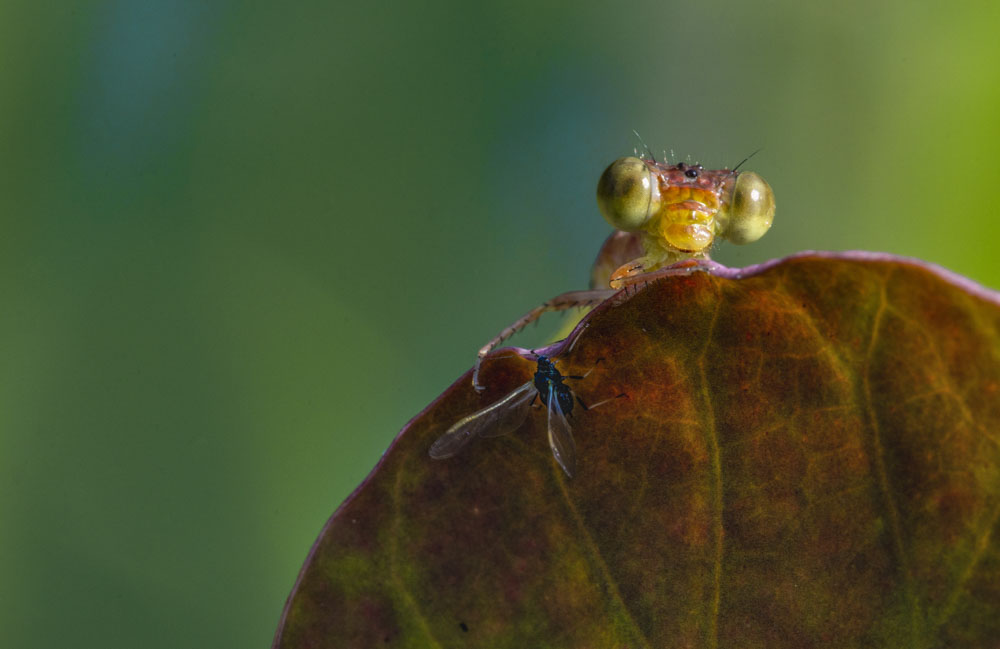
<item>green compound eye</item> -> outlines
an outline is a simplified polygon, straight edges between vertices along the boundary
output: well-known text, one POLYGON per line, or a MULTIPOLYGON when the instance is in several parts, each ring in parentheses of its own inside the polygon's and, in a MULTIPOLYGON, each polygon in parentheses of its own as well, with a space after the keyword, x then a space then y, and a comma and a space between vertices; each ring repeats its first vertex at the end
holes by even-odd
POLYGON ((765 180, 754 172, 741 172, 737 178, 730 207, 730 220, 723 234, 728 240, 736 244, 745 244, 758 240, 771 227, 775 210, 775 203, 773 191, 765 180))
POLYGON ((636 231, 644 225, 651 215, 659 210, 659 189, 645 162, 635 157, 625 157, 615 161, 603 172, 597 187, 597 202, 602 215, 614 228, 625 231, 636 231))

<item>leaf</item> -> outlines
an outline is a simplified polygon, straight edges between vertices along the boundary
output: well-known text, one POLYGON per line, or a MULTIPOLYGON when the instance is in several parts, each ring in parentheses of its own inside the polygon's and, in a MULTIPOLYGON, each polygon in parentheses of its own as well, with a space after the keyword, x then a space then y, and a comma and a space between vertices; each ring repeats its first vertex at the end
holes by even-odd
POLYGON ((565 375, 593 372, 573 387, 587 403, 626 393, 627 397, 572 416, 578 452, 576 478, 567 479, 548 450, 544 409, 532 412, 513 435, 477 440, 450 460, 429 459, 429 445, 456 420, 504 396, 532 377, 533 361, 503 351, 486 362, 482 374, 489 391, 478 396, 465 375, 404 429, 370 477, 326 524, 291 593, 275 647, 740 647, 995 647, 1000 628, 1000 298, 971 283, 924 264, 882 255, 811 253, 742 271, 722 270, 663 278, 616 306, 607 302, 583 320, 573 350, 549 349, 565 375))

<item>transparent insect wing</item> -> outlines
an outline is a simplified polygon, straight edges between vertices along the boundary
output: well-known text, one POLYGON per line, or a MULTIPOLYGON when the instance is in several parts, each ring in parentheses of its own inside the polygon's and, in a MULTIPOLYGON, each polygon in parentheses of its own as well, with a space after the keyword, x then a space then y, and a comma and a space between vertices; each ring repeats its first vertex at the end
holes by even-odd
POLYGON ((429 451, 430 458, 443 459, 451 457, 457 453, 470 441, 476 437, 493 437, 507 434, 519 428, 529 414, 531 404, 537 394, 533 381, 529 381, 524 384, 500 400, 459 420, 434 442, 429 451))
POLYGON ((554 386, 550 386, 548 398, 548 439, 555 459, 570 479, 574 476, 576 459, 576 446, 569 423, 560 407, 558 398, 555 392, 554 386))

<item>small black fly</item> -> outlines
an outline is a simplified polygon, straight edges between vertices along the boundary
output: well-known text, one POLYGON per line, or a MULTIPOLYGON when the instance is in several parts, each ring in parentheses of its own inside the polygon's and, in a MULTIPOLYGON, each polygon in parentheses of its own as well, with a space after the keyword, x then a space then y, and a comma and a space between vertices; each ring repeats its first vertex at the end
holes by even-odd
POLYGON ((533 378, 498 401, 459 420, 434 442, 429 451, 430 458, 441 459, 452 457, 475 437, 494 437, 511 433, 520 427, 526 419, 536 398, 547 407, 549 444, 556 460, 567 475, 573 478, 576 461, 576 448, 568 418, 574 407, 574 401, 578 402, 584 409, 588 409, 564 381, 568 379, 581 379, 586 376, 563 376, 548 357, 536 354, 537 367, 533 378))

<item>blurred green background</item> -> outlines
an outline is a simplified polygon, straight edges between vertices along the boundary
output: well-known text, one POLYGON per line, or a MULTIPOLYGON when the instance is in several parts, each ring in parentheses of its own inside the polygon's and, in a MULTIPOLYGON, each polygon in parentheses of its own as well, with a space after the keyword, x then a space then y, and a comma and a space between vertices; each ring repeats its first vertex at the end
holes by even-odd
POLYGON ((267 647, 299 567, 326 518, 368 473, 399 429, 469 367, 480 344, 522 312, 561 291, 585 287, 592 258, 608 230, 593 204, 595 181, 608 162, 635 149, 634 127, 653 149, 720 168, 764 147, 748 166, 771 182, 779 205, 774 230, 752 247, 720 246, 716 259, 739 266, 806 249, 871 249, 921 257, 1000 287, 995 169, 1000 141, 1000 4, 976 3, 639 2, 626 5, 584 3, 222 2, 121 1, 0 3, 0 603, 4 645, 20 647, 267 647))

